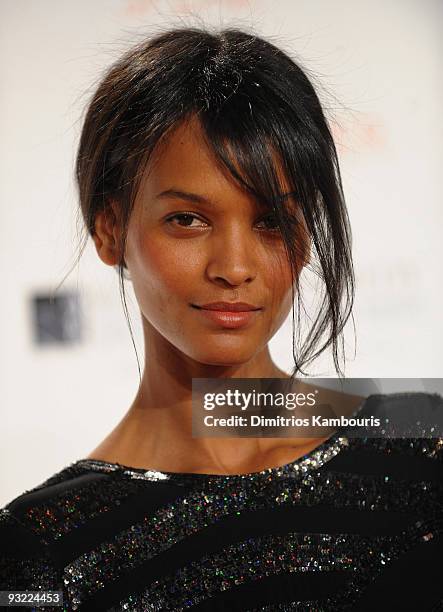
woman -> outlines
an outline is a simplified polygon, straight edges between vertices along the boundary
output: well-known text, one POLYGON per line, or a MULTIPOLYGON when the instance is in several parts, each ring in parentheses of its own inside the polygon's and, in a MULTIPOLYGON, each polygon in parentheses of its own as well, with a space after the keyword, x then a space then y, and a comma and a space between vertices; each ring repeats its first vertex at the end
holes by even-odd
MULTIPOLYGON (((436 576, 441 557, 441 508, 442 440, 435 438, 390 440, 373 438, 351 440, 340 434, 313 438, 191 438, 192 378, 293 378, 330 345, 337 371, 341 375, 338 350, 343 328, 351 313, 354 289, 350 231, 333 139, 314 88, 299 65, 264 39, 235 30, 212 33, 198 29, 174 29, 138 45, 113 65, 100 84, 87 110, 76 166, 82 214, 101 261, 118 269, 123 293, 125 276, 132 282, 142 318, 146 359, 138 393, 123 419, 95 450, 9 503, 0 513, 2 544, 0 571, 2 590, 61 590, 64 610, 308 610, 407 609, 434 610, 443 595, 436 576), (294 344, 294 370, 290 377, 274 364, 267 346, 297 300, 299 316, 301 299, 300 274, 308 263, 325 284, 304 345, 294 344)), ((438 398, 424 394, 372 395, 369 400, 394 410, 438 398)))

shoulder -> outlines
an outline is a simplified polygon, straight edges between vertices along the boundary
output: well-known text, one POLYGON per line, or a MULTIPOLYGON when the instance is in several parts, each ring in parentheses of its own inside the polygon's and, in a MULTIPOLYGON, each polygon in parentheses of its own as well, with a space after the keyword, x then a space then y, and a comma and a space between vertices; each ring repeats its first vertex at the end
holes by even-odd
POLYGON ((369 395, 364 405, 370 405, 379 407, 388 410, 407 408, 412 411, 434 414, 440 413, 443 409, 443 396, 438 392, 413 391, 409 392, 395 392, 382 394, 376 393, 369 395))
POLYGON ((10 501, 4 506, 3 510, 18 520, 20 523, 25 524, 32 529, 33 525, 32 516, 33 518, 35 508, 42 507, 51 500, 60 499, 64 496, 80 488, 91 486, 95 483, 96 484, 101 475, 80 469, 77 465, 77 463, 73 463, 53 475, 49 477, 39 484, 25 491, 10 501))
POLYGON ((63 591, 72 564, 84 553, 108 539, 112 539, 119 530, 127 527, 164 502, 176 499, 177 489, 169 485, 133 477, 117 466, 104 469, 92 469, 90 464, 80 460, 73 463, 36 486, 13 499, 0 510, 0 589, 35 590, 42 589, 63 591))
POLYGON ((352 427, 349 431, 357 432, 360 430, 363 434, 352 437, 362 437, 367 434, 371 437, 381 437, 394 439, 411 438, 424 439, 439 438, 443 437, 443 398, 439 393, 419 392, 396 392, 385 394, 373 394, 367 397, 355 416, 359 419, 367 418, 365 422, 357 420, 357 428, 352 427), (374 420, 367 420, 372 416, 374 420))
MULTIPOLYGON (((71 464, 32 488, 19 495, 0 509, 0 588, 7 589, 36 590, 42 588, 49 590, 61 590, 61 574, 64 563, 56 548, 57 534, 64 530, 66 522, 75 503, 76 492, 97 489, 97 484, 104 475, 84 471, 71 464)), ((78 499, 78 504, 82 506, 82 494, 78 499)))
POLYGON ((133 509, 153 507, 161 503, 163 498, 174 498, 177 493, 176 488, 159 482, 152 482, 131 476, 121 466, 109 464, 109 466, 94 466, 89 462, 80 460, 71 464, 36 486, 13 499, 2 508, 3 519, 0 525, 0 535, 12 527, 17 531, 17 537, 23 537, 24 543, 26 533, 52 554, 57 556, 62 549, 65 562, 71 553, 75 554, 77 543, 76 535, 82 533, 84 547, 88 545, 106 525, 107 530, 111 532, 117 528, 117 524, 111 516, 121 515, 125 521, 133 509))
POLYGON ((132 486, 128 482, 128 487, 118 478, 119 474, 111 471, 97 471, 83 465, 81 461, 76 461, 67 466, 37 485, 15 497, 2 508, 3 522, 0 526, 4 531, 9 524, 18 524, 45 543, 50 544, 56 540, 59 533, 73 527, 74 517, 82 515, 85 519, 96 511, 104 499, 109 501, 117 496, 119 492, 121 496, 125 495, 132 486))
POLYGON ((65 469, 41 483, 19 495, 0 509, 0 589, 36 590, 41 588, 49 590, 59 590, 61 586, 61 579, 56 560, 42 530, 35 526, 33 519, 33 510, 36 506, 36 499, 44 500, 45 492, 51 485, 60 484, 65 481, 65 469))
POLYGON ((0 589, 5 590, 19 589, 30 590, 41 588, 52 590, 60 585, 56 568, 48 548, 45 542, 14 517, 7 509, 0 509, 0 589))
POLYGON ((342 452, 329 463, 329 467, 362 476, 371 476, 382 479, 392 478, 396 481, 411 482, 433 482, 435 486, 441 488, 443 484, 443 398, 438 394, 422 392, 399 392, 386 394, 374 394, 369 396, 356 416, 357 420, 374 417, 379 418, 381 424, 371 427, 356 426, 344 428, 343 432, 347 443, 342 452))

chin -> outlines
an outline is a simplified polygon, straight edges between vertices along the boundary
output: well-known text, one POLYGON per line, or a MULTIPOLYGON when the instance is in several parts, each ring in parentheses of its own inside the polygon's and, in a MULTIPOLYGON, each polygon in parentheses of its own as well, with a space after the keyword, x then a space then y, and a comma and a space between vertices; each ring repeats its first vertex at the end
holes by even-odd
POLYGON ((242 365, 248 361, 238 360, 223 361, 217 360, 203 360, 199 362, 204 365, 218 367, 233 367, 242 365))
POLYGON ((245 364, 252 360, 263 347, 266 346, 266 338, 249 335, 238 336, 221 334, 217 336, 209 334, 201 334, 201 333, 191 338, 187 338, 187 342, 179 346, 180 350, 191 359, 203 365, 214 366, 237 366, 245 364))
POLYGON ((215 351, 196 354, 193 358, 200 363, 205 365, 220 366, 236 366, 244 364, 250 361, 254 356, 255 352, 251 351, 227 350, 217 350, 215 351))

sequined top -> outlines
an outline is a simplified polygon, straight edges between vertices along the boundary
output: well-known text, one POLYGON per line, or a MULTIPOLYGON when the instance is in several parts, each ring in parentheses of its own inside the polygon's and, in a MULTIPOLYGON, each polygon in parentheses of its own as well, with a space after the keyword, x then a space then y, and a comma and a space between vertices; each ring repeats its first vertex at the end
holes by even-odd
MULTIPOLYGON (((340 430, 308 454, 281 467, 240 475, 159 472, 91 459, 79 459, 39 485, 17 497, 0 511, 0 590, 62 590, 63 607, 41 606, 39 610, 121 611, 239 611, 243 612, 364 610, 419 611, 443 609, 442 552, 443 438, 349 438, 340 430)), ((441 396, 421 393, 369 396, 390 406, 416 406, 424 396, 442 402, 441 396)))

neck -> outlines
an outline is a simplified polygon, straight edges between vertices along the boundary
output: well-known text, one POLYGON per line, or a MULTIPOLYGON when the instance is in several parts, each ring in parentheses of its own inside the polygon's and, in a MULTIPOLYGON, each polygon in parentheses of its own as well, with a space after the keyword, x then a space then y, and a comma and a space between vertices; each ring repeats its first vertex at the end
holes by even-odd
MULTIPOLYGON (((168 471, 229 471, 256 464, 258 456, 271 447, 277 447, 273 438, 192 438, 192 378, 288 378, 287 374, 278 368, 273 362, 267 345, 248 362, 228 365, 198 363, 182 353, 151 329, 149 335, 145 331, 145 347, 149 347, 149 357, 146 361, 141 382, 134 401, 123 419, 109 436, 90 456, 117 461, 123 464, 143 467, 147 466, 168 471)), ((305 439, 299 438, 300 446, 307 443, 305 439)), ((280 448, 285 440, 279 440, 280 448)))

